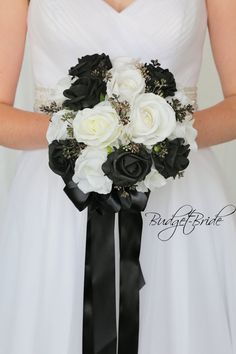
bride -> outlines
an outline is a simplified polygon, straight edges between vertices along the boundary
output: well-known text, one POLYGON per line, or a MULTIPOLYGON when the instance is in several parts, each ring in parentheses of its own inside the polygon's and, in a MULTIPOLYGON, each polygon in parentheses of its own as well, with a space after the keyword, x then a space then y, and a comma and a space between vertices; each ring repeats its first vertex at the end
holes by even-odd
MULTIPOLYGON (((163 67, 171 70, 180 85, 185 87, 191 99, 196 103, 198 79, 206 30, 208 26, 214 56, 224 95, 223 101, 207 109, 194 111, 194 126, 198 132, 198 150, 191 153, 190 164, 184 177, 166 185, 157 192, 151 194, 143 219, 143 230, 140 260, 146 284, 140 291, 140 309, 139 354, 236 354, 236 230, 235 201, 231 200, 210 147, 236 138, 236 44, 236 2, 232 0, 168 0, 128 0, 124 1, 102 0, 30 0, 8 0, 0 3, 0 145, 16 149, 23 150, 12 186, 4 221, 0 228, 0 354, 82 354, 83 288, 85 255, 86 211, 78 212, 64 194, 62 180, 49 170, 46 134, 49 118, 37 108, 46 102, 57 82, 67 74, 68 69, 83 55, 104 52, 112 57, 127 56, 140 58, 145 62, 157 58, 163 67), (29 37, 35 87, 35 99, 34 112, 23 111, 13 106, 24 50, 27 32, 29 37), (169 219, 187 205, 197 215, 201 215, 208 220, 214 220, 218 214, 218 222, 204 222, 187 233, 185 227, 177 227, 171 238, 164 226, 150 220, 150 215, 158 214, 161 219, 169 219)), ((191 228, 191 219, 186 227, 191 228)))

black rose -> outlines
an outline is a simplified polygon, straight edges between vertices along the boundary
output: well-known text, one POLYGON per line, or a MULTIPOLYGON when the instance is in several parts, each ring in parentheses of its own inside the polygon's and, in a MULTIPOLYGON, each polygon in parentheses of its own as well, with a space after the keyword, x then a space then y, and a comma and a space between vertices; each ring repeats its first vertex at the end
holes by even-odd
POLYGON ((144 179, 146 175, 150 172, 152 164, 151 156, 144 148, 140 148, 139 152, 135 153, 129 151, 125 151, 122 147, 109 154, 106 162, 102 166, 104 173, 113 181, 114 185, 123 187, 127 187, 131 186, 144 179))
POLYGON ((72 177, 74 173, 74 161, 71 159, 67 159, 64 155, 64 150, 67 143, 66 141, 60 141, 54 140, 49 146, 49 166, 53 172, 59 175, 65 180, 70 180, 72 177))
POLYGON ((159 66, 154 65, 149 63, 146 67, 148 71, 148 77, 146 82, 147 86, 147 90, 148 92, 152 92, 156 94, 159 94, 159 90, 164 98, 168 96, 173 96, 177 90, 176 86, 176 82, 174 77, 172 73, 167 69, 164 69, 159 66), (158 86, 157 84, 158 81, 158 86))
POLYGON ((69 89, 64 90, 63 94, 68 99, 63 102, 63 107, 65 107, 75 111, 81 110, 85 108, 90 108, 94 107, 98 103, 99 103, 102 96, 105 96, 106 92, 106 83, 102 80, 97 78, 87 77, 82 77, 73 82, 69 89))
POLYGON ((108 70, 112 68, 112 65, 109 56, 108 56, 103 53, 104 54, 96 54, 83 56, 83 57, 78 59, 78 64, 75 66, 70 68, 69 72, 69 76, 70 75, 74 77, 79 77, 90 76, 91 72, 95 70, 98 70, 99 72, 103 72, 108 70))
POLYGON ((163 157, 153 151, 152 155, 153 157, 155 167, 159 172, 161 174, 166 178, 171 177, 175 178, 177 174, 187 168, 189 164, 188 156, 190 151, 189 145, 184 145, 184 139, 180 138, 177 138, 171 141, 166 140, 165 142, 167 151, 167 154, 163 157))

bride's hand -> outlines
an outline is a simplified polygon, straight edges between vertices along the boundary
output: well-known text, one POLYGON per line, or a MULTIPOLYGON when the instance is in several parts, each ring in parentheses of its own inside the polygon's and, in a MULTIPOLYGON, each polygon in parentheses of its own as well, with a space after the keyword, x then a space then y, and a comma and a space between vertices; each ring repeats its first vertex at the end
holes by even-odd
POLYGON ((49 120, 48 116, 44 114, 23 111, 13 107, 18 81, 23 59, 27 29, 28 0, 9 0, 0 2, 0 145, 6 146, 11 148, 20 149, 33 149, 47 147, 47 142, 45 136, 49 120))

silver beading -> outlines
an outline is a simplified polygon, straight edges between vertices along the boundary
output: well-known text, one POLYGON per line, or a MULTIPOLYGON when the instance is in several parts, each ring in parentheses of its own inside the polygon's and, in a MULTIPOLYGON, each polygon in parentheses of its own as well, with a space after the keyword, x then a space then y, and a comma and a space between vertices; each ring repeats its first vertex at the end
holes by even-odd
MULTIPOLYGON (((57 96, 56 91, 55 89, 38 86, 36 86, 35 89, 34 112, 40 112, 40 106, 45 105, 43 106, 47 106, 50 105, 52 101, 55 101, 58 105, 62 105, 63 100, 57 96)), ((189 99, 191 104, 193 105, 195 112, 198 108, 197 101, 197 88, 196 86, 194 87, 187 87, 181 88, 180 92, 181 91, 185 91, 184 92, 189 99)))

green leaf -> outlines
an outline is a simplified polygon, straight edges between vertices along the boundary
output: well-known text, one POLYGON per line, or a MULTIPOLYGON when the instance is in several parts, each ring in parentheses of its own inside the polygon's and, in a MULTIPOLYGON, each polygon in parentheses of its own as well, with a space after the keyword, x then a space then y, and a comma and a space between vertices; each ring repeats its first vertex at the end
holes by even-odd
POLYGON ((105 99, 105 94, 104 96, 101 92, 100 97, 100 102, 104 101, 105 99))
POLYGON ((113 152, 113 150, 112 146, 107 146, 107 149, 106 147, 108 154, 109 154, 113 152))

